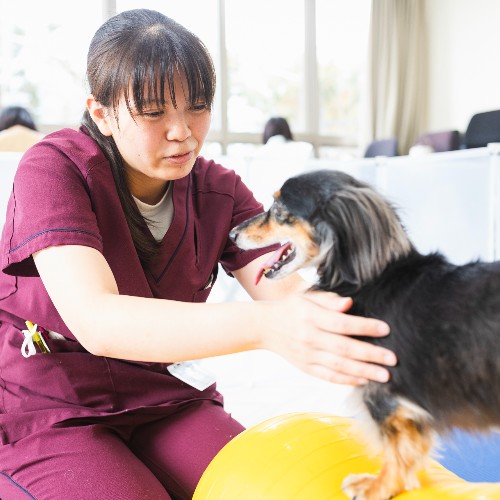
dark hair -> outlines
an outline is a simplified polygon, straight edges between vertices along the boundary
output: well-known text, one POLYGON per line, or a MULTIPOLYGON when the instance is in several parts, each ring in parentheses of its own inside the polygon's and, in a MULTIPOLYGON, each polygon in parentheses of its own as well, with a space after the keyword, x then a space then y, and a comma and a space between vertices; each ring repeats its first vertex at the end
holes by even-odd
POLYGON ((263 138, 263 144, 267 143, 270 137, 277 135, 282 135, 288 140, 292 141, 293 137, 288 123, 286 119, 282 117, 271 117, 267 122, 264 129, 263 138))
POLYGON ((0 131, 7 129, 15 125, 21 125, 28 128, 36 131, 37 129, 33 118, 29 111, 25 108, 20 106, 10 106, 4 108, 0 113, 0 131))
MULTIPOLYGON (((177 73, 183 74, 187 81, 188 98, 193 105, 201 101, 211 109, 215 92, 215 72, 213 63, 207 49, 198 37, 173 20, 158 12, 146 9, 136 9, 123 12, 109 19, 96 32, 91 42, 87 58, 87 78, 91 93, 96 101, 113 110, 117 117, 120 99, 124 98, 130 113, 135 112, 140 113, 152 101, 162 109, 166 104, 165 93, 170 99, 173 106, 177 106, 173 79, 177 73)), ((103 136, 86 110, 82 122, 99 145, 110 162, 113 175, 128 225, 141 262, 145 265, 157 251, 158 244, 146 229, 145 222, 134 201, 127 186, 123 161, 112 136, 103 136)))

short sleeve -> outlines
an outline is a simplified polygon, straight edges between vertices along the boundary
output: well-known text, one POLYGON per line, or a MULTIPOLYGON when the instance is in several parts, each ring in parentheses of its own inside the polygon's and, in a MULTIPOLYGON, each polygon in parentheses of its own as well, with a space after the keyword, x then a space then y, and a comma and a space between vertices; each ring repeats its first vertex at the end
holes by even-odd
MULTIPOLYGON (((263 212, 264 210, 263 205, 255 199, 252 192, 244 183, 238 175, 235 176, 234 200, 234 205, 231 223, 231 229, 243 222, 263 212)), ((280 246, 276 245, 259 249, 243 250, 236 245, 228 238, 223 254, 220 261, 225 271, 229 274, 236 270, 240 269, 260 256, 276 249, 280 246)))
POLYGON ((22 158, 15 176, 13 190, 8 206, 6 219, 1 244, 1 267, 4 273, 21 276, 38 276, 32 257, 33 253, 50 246, 63 245, 81 245, 93 247, 102 252, 102 242, 92 204, 84 172, 64 153, 53 144, 43 141, 29 150, 22 158))

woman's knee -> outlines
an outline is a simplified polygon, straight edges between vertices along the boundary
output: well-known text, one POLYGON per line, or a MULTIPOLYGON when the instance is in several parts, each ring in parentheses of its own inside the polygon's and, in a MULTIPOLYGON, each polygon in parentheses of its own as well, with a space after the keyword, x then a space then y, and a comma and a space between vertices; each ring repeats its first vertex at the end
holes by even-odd
POLYGON ((202 401, 189 406, 174 415, 143 427, 140 431, 135 433, 131 445, 132 449, 148 467, 152 470, 172 496, 176 498, 191 498, 202 474, 211 461, 224 445, 244 430, 243 426, 236 421, 220 406, 208 401, 202 401))
POLYGON ((77 500, 121 498, 148 500, 167 500, 171 498, 163 486, 149 469, 135 455, 116 434, 96 426, 52 429, 41 436, 35 434, 23 439, 12 445, 0 446, 0 461, 3 471, 1 486, 14 494, 10 496, 0 491, 0 499, 26 500, 32 498, 39 500, 77 500))

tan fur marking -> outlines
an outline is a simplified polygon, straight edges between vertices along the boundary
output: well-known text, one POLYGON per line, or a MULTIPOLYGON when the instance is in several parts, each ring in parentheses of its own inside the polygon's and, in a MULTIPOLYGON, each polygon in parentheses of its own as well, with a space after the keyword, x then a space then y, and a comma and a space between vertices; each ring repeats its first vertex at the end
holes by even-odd
POLYGON ((241 235, 251 241, 264 245, 280 240, 288 240, 292 241, 295 247, 300 247, 303 253, 307 254, 308 258, 312 259, 318 254, 319 250, 318 246, 314 244, 311 238, 312 228, 304 221, 295 218, 292 223, 288 222, 284 224, 276 221, 272 216, 269 220, 263 223, 254 222, 241 231, 241 235))
POLYGON ((381 429, 384 448, 384 462, 379 476, 372 476, 367 474, 349 476, 344 483, 344 491, 352 498, 359 500, 387 500, 406 490, 415 488, 419 486, 417 474, 424 466, 433 442, 433 433, 431 428, 425 421, 419 420, 418 424, 414 419, 414 414, 406 408, 401 407, 382 424, 381 429))

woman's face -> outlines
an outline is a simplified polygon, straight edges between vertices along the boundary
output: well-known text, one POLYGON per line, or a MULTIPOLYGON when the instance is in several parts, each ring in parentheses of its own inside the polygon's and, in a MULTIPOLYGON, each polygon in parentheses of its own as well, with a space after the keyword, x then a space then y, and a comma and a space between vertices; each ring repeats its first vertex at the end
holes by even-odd
MULTIPOLYGON (((134 103, 130 102, 132 109, 132 116, 129 111, 124 98, 120 101, 116 120, 112 109, 102 109, 102 121, 97 123, 102 133, 113 136, 115 143, 124 160, 127 182, 133 195, 146 203, 154 204, 161 199, 168 181, 182 178, 189 174, 201 149, 209 129, 211 114, 204 101, 191 106, 187 94, 187 84, 185 78, 177 76, 174 81, 177 108, 174 107, 168 98, 165 108, 159 109, 153 100, 151 106, 146 105, 141 115, 133 110, 134 103)), ((87 102, 92 117, 92 104, 99 106, 99 102, 87 102)))

